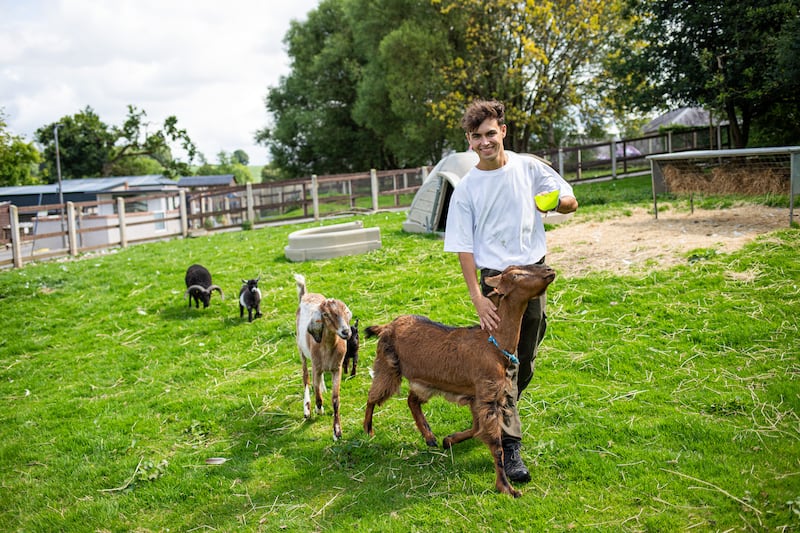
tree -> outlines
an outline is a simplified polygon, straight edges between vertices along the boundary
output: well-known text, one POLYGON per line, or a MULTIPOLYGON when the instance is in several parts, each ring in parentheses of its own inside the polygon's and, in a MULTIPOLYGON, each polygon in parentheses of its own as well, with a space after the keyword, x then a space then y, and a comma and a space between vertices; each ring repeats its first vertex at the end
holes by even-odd
MULTIPOLYGON (((364 170, 370 167, 393 168, 435 163, 446 151, 464 149, 465 143, 459 120, 466 105, 476 97, 501 99, 507 104, 508 146, 523 153, 533 146, 556 146, 574 123, 579 103, 592 93, 593 66, 599 59, 610 36, 616 32, 620 0, 555 1, 537 5, 510 0, 428 0, 324 0, 305 23, 294 23, 286 37, 293 70, 267 97, 267 108, 275 120, 274 125, 259 132, 258 140, 270 147, 273 163, 293 175, 364 170)), ((588 115, 598 108, 587 106, 588 115)))
POLYGON ((35 133, 35 139, 42 146, 45 164, 44 177, 48 183, 55 183, 58 178, 56 164, 55 130, 58 126, 59 159, 62 179, 69 179, 101 176, 103 166, 113 148, 115 137, 107 124, 103 123, 91 107, 87 106, 83 110, 72 116, 65 116, 58 121, 39 128, 35 133))
POLYGON ((356 97, 356 88, 362 65, 353 44, 352 28, 346 18, 344 8, 345 0, 323 0, 303 24, 293 21, 285 39, 292 65, 292 72, 280 80, 278 87, 269 90, 266 99, 267 110, 274 116, 274 124, 257 132, 255 140, 269 148, 273 161, 293 176, 361 171, 377 166, 382 162, 382 143, 375 139, 375 134, 359 126, 353 119, 351 114, 356 97))
MULTIPOLYGON (((353 110, 353 117, 359 125, 375 133, 375 139, 383 143, 384 164, 409 167, 436 163, 451 145, 453 137, 446 124, 432 114, 432 104, 444 90, 439 70, 451 57, 446 21, 432 3, 409 0, 385 0, 379 3, 369 0, 356 0, 348 4, 348 19, 354 28, 354 47, 364 55, 365 64, 358 82, 358 94, 353 110)), ((463 146, 463 134, 456 137, 456 147, 463 146)))
POLYGON ((632 23, 623 39, 618 42, 618 54, 606 64, 614 82, 611 88, 619 105, 629 111, 642 112, 676 106, 697 105, 706 107, 723 115, 729 121, 734 147, 748 146, 751 125, 774 115, 775 108, 782 108, 797 119, 800 89, 797 62, 800 35, 798 22, 799 0, 744 0, 733 2, 722 0, 628 0, 627 16, 632 23))
POLYGON ((253 183, 254 179, 249 169, 233 154, 230 155, 222 150, 218 155, 218 164, 214 165, 206 162, 195 171, 196 176, 205 176, 232 174, 237 184, 253 183))
POLYGON ((12 186, 32 184, 37 181, 32 174, 32 170, 41 160, 41 155, 32 143, 25 142, 24 139, 7 131, 7 125, 4 110, 0 107, 0 186, 12 186))
POLYGON ((65 116, 55 123, 41 127, 36 132, 36 141, 44 147, 45 177, 51 183, 57 181, 55 149, 55 128, 58 127, 59 153, 62 179, 91 177, 129 175, 143 171, 150 173, 159 173, 172 178, 182 175, 191 175, 190 163, 196 154, 196 148, 185 130, 179 128, 175 116, 168 117, 161 128, 152 130, 149 123, 144 122, 146 112, 129 105, 126 121, 119 127, 110 127, 101 120, 91 107, 87 107, 73 116, 65 116), (181 161, 173 156, 172 145, 177 143, 188 155, 189 163, 181 161))
POLYGON ((149 128, 150 123, 144 122, 147 112, 138 109, 134 106, 128 106, 128 117, 121 127, 112 129, 115 136, 115 144, 102 168, 104 175, 117 175, 114 167, 129 158, 151 158, 158 162, 163 168, 162 172, 166 177, 175 178, 182 175, 191 175, 190 163, 197 154, 196 148, 185 129, 178 128, 176 116, 170 116, 166 118, 161 128, 151 132, 149 128), (172 144, 177 144, 181 147, 188 157, 188 162, 184 162, 173 157, 172 144))
POLYGON ((247 166, 249 163, 249 156, 244 150, 238 149, 233 152, 232 157, 236 162, 242 165, 247 166))
POLYGON ((518 152, 527 152, 532 145, 554 148, 560 143, 557 133, 559 124, 571 123, 578 107, 591 93, 597 72, 595 67, 618 28, 620 5, 619 1, 585 0, 580 2, 561 0, 539 3, 498 0, 491 2, 480 0, 441 0, 441 12, 450 22, 447 27, 453 28, 451 45, 455 51, 451 62, 443 67, 442 74, 448 92, 435 103, 434 114, 452 127, 457 125, 465 105, 474 98, 495 98, 505 103, 508 128, 507 145, 518 152))

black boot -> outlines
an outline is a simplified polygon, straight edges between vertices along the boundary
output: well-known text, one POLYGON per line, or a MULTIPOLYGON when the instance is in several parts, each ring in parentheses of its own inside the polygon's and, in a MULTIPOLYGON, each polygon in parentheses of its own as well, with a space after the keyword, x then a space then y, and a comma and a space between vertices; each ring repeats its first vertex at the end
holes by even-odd
POLYGON ((521 445, 520 441, 510 440, 503 441, 504 461, 504 470, 509 480, 513 482, 518 482, 522 483, 529 482, 531 478, 529 471, 521 459, 520 450, 521 445))

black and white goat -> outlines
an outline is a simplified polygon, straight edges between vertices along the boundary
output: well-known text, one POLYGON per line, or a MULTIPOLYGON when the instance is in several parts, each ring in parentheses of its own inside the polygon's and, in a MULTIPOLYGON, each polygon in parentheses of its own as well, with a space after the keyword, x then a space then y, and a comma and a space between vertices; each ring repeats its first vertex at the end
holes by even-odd
POLYGON ((210 302, 211 294, 214 290, 219 291, 221 299, 225 299, 222 289, 217 285, 213 284, 210 272, 204 266, 197 264, 193 264, 187 270, 185 277, 186 290, 184 297, 189 299, 189 307, 191 307, 193 299, 197 309, 202 300, 204 309, 208 307, 210 302))
POLYGON ((352 314, 346 304, 340 300, 325 297, 321 294, 306 292, 306 284, 304 275, 295 274, 299 303, 296 315, 296 338, 302 361, 304 392, 303 408, 305 418, 311 415, 311 406, 308 361, 311 360, 316 409, 317 414, 323 413, 322 400, 322 392, 326 391, 323 373, 329 371, 332 375, 333 436, 337 441, 342 435, 339 413, 339 395, 343 360, 347 351, 347 340, 351 335, 351 324, 352 314))
POLYGON ((252 323, 254 311, 256 319, 262 316, 260 305, 262 295, 258 285, 261 276, 254 279, 242 280, 243 284, 240 290, 239 299, 240 319, 244 314, 244 310, 247 309, 248 315, 248 321, 252 323))

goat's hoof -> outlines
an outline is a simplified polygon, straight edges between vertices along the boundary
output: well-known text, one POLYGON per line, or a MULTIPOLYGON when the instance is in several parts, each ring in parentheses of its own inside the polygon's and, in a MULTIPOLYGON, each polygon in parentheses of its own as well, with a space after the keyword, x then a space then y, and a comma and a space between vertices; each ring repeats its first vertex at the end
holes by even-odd
POLYGON ((447 437, 443 439, 442 445, 443 449, 451 449, 451 448, 453 444, 452 440, 448 437, 447 437))
POLYGON ((434 438, 430 439, 426 439, 426 444, 430 447, 438 447, 438 444, 436 439, 434 438))

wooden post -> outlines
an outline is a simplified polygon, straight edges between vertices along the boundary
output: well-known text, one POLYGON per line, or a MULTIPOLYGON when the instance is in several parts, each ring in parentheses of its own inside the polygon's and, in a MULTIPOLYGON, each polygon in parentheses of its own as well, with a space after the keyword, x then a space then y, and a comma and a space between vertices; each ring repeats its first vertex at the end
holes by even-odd
POLYGON ((185 238, 188 236, 188 215, 186 201, 186 193, 184 189, 179 189, 179 204, 181 232, 182 237, 185 238))
POLYGON ((617 144, 614 138, 610 143, 610 151, 611 169, 612 179, 616 179, 617 175, 617 169, 616 146, 617 144))
POLYGON ((313 211, 313 217, 316 222, 320 217, 319 210, 318 185, 317 175, 312 174, 311 179, 311 191, 313 211))
POLYGON ((248 182, 246 185, 247 216, 247 220, 251 222, 254 227, 255 221, 255 215, 254 196, 252 186, 252 184, 248 182))
POLYGON ((78 254, 76 225, 75 222, 75 208, 73 202, 67 202, 67 223, 68 231, 69 251, 70 255, 75 256, 78 254))
POLYGON ((371 184, 372 202, 372 206, 373 212, 377 212, 379 207, 378 198, 378 192, 379 194, 378 186, 378 182, 377 173, 376 169, 371 169, 370 172, 371 184))
POLYGON ((800 193, 800 151, 790 151, 790 201, 789 224, 791 228, 794 221, 795 196, 800 193))
POLYGON ((118 197, 117 200, 118 224, 119 228, 120 246, 125 249, 127 246, 126 223, 125 218, 125 202, 122 197, 118 197))
POLYGON ((23 264, 21 250, 21 239, 17 205, 9 205, 11 239, 13 262, 15 268, 21 268, 23 264))

